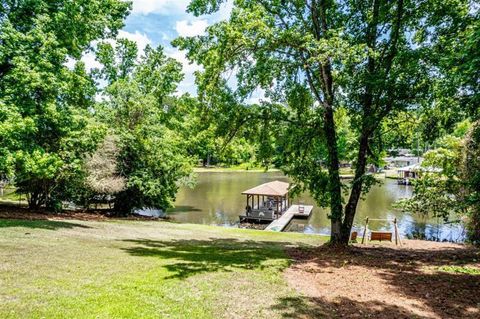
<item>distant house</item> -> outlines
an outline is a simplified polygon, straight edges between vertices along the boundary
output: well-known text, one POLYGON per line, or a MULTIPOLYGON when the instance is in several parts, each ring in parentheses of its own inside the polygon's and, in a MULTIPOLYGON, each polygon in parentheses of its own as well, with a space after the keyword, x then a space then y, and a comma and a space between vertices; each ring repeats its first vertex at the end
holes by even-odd
POLYGON ((386 162, 386 166, 399 168, 400 167, 404 167, 421 163, 423 159, 422 157, 410 156, 400 156, 396 157, 385 157, 384 160, 386 162))
POLYGON ((442 170, 438 168, 430 167, 423 167, 418 163, 416 164, 415 164, 400 168, 397 170, 398 174, 398 184, 407 185, 411 184, 411 181, 418 178, 423 172, 441 172, 442 170))

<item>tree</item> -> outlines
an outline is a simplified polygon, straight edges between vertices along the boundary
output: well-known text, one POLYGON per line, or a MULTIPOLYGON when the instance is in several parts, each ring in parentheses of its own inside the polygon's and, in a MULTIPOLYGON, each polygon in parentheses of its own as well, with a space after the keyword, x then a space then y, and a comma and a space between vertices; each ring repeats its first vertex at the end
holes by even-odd
POLYGON ((442 146, 424 153, 424 160, 421 165, 423 166, 418 173, 419 177, 414 183, 414 190, 412 198, 400 200, 396 205, 404 211, 416 213, 426 216, 442 217, 447 222, 452 216, 459 217, 465 215, 465 207, 462 193, 464 189, 463 184, 460 178, 460 164, 462 153, 462 138, 450 135, 447 135, 440 138, 436 143, 442 146))
POLYGON ((183 137, 187 144, 188 153, 202 161, 202 166, 215 165, 228 165, 249 164, 254 165, 255 157, 259 144, 249 139, 249 130, 242 128, 230 137, 225 135, 226 130, 221 119, 211 112, 208 112, 197 99, 186 94, 177 100, 176 111, 176 117, 183 119, 174 127, 183 137), (216 120, 212 120, 216 116, 216 120))
POLYGON ((453 217, 467 220, 468 238, 471 242, 478 244, 480 242, 479 235, 480 231, 479 214, 480 210, 479 183, 479 171, 480 167, 479 146, 480 136, 478 122, 472 124, 466 120, 457 124, 455 130, 452 135, 447 135, 440 138, 435 142, 441 147, 428 151, 425 155, 425 159, 422 163, 422 170, 419 178, 415 181, 413 198, 400 200, 396 205, 404 211, 418 213, 427 216, 441 217, 446 221, 453 217))
POLYGON ((0 147, 3 159, 0 164, 0 172, 8 175, 14 182, 18 192, 27 194, 30 207, 35 208, 45 205, 58 208, 63 193, 62 189, 68 185, 68 181, 80 173, 84 156, 94 151, 104 132, 104 128, 93 120, 91 109, 94 104, 95 87, 83 64, 79 62, 71 69, 66 66, 68 60, 77 61, 92 41, 114 36, 123 25, 123 20, 127 14, 130 4, 119 0, 99 1, 59 1, 18 1, 2 0, 0 9, 0 125, 6 129, 0 140, 0 147))
POLYGON ((125 189, 126 179, 120 175, 119 170, 118 158, 120 150, 118 148, 118 139, 113 135, 107 135, 102 143, 92 155, 87 157, 85 161, 85 175, 84 179, 77 189, 77 196, 71 196, 80 200, 84 207, 89 207, 91 201, 98 197, 102 200, 106 200, 113 197, 125 189))
POLYGON ((151 207, 166 209, 172 206, 180 183, 189 181, 193 161, 188 155, 182 136, 182 122, 177 115, 177 101, 172 95, 175 91, 178 83, 183 77, 180 64, 173 59, 166 57, 161 46, 155 49, 147 46, 142 56, 138 59, 138 52, 135 42, 120 38, 115 47, 108 43, 100 43, 97 50, 97 58, 104 68, 95 71, 98 77, 107 81, 103 94, 107 97, 98 108, 101 120, 110 127, 117 138, 118 156, 117 156, 119 176, 125 181, 125 187, 115 195, 115 211, 119 213, 129 213, 136 208, 151 207))
MULTIPOLYGON (((331 242, 345 246, 348 242, 358 202, 362 193, 366 193, 374 181, 365 171, 368 162, 378 162, 382 147, 378 140, 381 123, 397 111, 414 108, 428 92, 429 76, 433 71, 425 58, 430 49, 428 41, 414 35, 432 27, 451 17, 459 19, 454 10, 467 8, 468 2, 455 2, 455 8, 447 7, 453 5, 429 1, 420 2, 403 0, 386 2, 378 0, 349 2, 314 0, 309 1, 245 0, 236 1, 229 20, 220 22, 209 27, 206 35, 190 38, 179 38, 173 43, 188 52, 188 57, 203 66, 204 70, 196 75, 200 96, 211 108, 218 108, 218 101, 230 94, 236 102, 231 104, 231 108, 237 107, 237 114, 246 111, 260 118, 259 123, 269 124, 269 128, 286 127, 288 134, 283 134, 284 170, 302 189, 308 189, 320 205, 330 207, 331 231, 331 242), (344 206, 342 200, 342 185, 339 174, 338 126, 335 121, 335 114, 340 107, 347 109, 352 129, 356 136, 355 176, 349 187, 349 196, 344 206), (244 101, 260 87, 271 101, 262 103, 257 111, 245 105, 244 101), (236 90, 228 88, 227 76, 236 71, 236 90), (322 168, 322 163, 327 167, 326 173, 322 168)), ((223 0, 193 0, 188 8, 195 15, 208 14, 217 11, 223 0)))
POLYGON ((468 228, 469 231, 468 236, 471 241, 476 244, 480 244, 480 122, 478 121, 473 124, 471 129, 468 133, 465 140, 462 159, 461 171, 460 175, 465 184, 465 190, 463 196, 467 209, 468 219, 469 217, 468 228))

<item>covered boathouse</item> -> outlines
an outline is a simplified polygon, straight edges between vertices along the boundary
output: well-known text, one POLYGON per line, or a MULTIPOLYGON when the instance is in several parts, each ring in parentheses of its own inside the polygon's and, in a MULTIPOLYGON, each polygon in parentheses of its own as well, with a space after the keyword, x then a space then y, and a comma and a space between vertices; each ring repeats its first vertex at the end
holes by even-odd
POLYGON ((290 207, 289 188, 289 183, 278 181, 272 181, 244 191, 241 195, 246 195, 246 200, 245 215, 240 215, 240 221, 270 222, 276 219, 286 211, 290 207))

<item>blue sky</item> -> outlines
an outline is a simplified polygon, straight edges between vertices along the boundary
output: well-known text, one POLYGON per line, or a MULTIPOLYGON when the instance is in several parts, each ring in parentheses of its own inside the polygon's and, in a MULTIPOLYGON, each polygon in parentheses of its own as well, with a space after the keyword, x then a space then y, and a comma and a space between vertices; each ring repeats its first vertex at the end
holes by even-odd
MULTIPOLYGON (((189 92, 195 94, 194 78, 193 72, 199 69, 199 65, 189 64, 184 53, 171 46, 170 42, 178 36, 192 36, 204 34, 206 27, 218 21, 228 18, 231 10, 231 3, 223 4, 220 11, 212 15, 206 16, 196 17, 192 14, 185 12, 190 0, 133 0, 133 6, 132 11, 125 22, 125 26, 119 34, 119 37, 123 37, 135 41, 141 51, 148 44, 155 46, 162 45, 165 49, 167 55, 176 59, 183 64, 183 70, 185 74, 185 78, 178 88, 178 94, 189 92)), ((88 64, 95 64, 93 56, 86 58, 88 64)))
MULTIPOLYGON (((232 0, 227 0, 221 6, 219 11, 211 15, 196 17, 192 14, 185 12, 190 0, 130 0, 133 4, 132 10, 130 14, 126 19, 124 28, 118 33, 118 38, 126 38, 136 42, 141 53, 147 44, 155 47, 159 45, 163 46, 166 54, 170 57, 174 58, 183 65, 184 80, 179 84, 176 95, 180 95, 186 93, 196 95, 196 88, 194 82, 194 72, 201 69, 198 65, 189 63, 185 56, 185 53, 171 46, 171 41, 179 36, 194 36, 204 34, 207 27, 221 20, 228 19, 232 8, 232 0)), ((82 59, 89 69, 102 66, 95 59, 95 55, 91 52, 87 52, 82 59)), ((264 95, 264 91, 258 88, 246 102, 249 103, 258 103, 262 100, 268 100, 264 95)), ((234 88, 236 87, 235 72, 230 74, 228 83, 234 88)), ((72 67, 71 63, 66 63, 72 67)))

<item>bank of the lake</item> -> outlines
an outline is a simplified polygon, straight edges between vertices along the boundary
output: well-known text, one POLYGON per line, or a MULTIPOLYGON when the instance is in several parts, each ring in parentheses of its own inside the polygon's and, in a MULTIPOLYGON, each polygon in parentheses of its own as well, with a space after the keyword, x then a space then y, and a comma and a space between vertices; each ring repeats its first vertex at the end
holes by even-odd
POLYGON ((157 221, 141 222, 136 221, 26 220, 0 219, 0 318, 246 318, 333 318, 344 317, 395 318, 427 317, 432 318, 478 318, 479 297, 471 292, 480 289, 479 251, 462 245, 408 241, 405 247, 396 247, 390 243, 375 247, 357 246, 344 252, 330 250, 321 246, 328 238, 316 235, 269 232, 157 221))
MULTIPOLYGON (((244 211, 246 204, 245 199, 241 192, 257 185, 274 180, 289 181, 280 171, 259 172, 245 171, 224 171, 214 170, 207 172, 198 172, 198 184, 193 189, 182 187, 177 195, 176 207, 169 210, 169 216, 179 222, 238 227, 238 216, 244 211)), ((361 232, 366 217, 381 219, 392 219, 397 218, 400 232, 405 237, 425 238, 435 240, 461 241, 464 237, 464 228, 458 224, 444 224, 442 220, 421 215, 405 213, 396 209, 392 206, 397 200, 411 196, 413 190, 413 186, 398 185, 396 180, 386 178, 379 174, 380 184, 373 187, 369 193, 359 204, 354 224, 355 229, 361 232)), ((289 226, 288 231, 329 235, 330 225, 327 216, 328 210, 317 206, 314 200, 308 194, 304 194, 293 202, 316 206, 309 220, 297 220, 289 226)), ((370 224, 370 229, 387 230, 393 230, 393 223, 376 221, 370 224)))

